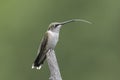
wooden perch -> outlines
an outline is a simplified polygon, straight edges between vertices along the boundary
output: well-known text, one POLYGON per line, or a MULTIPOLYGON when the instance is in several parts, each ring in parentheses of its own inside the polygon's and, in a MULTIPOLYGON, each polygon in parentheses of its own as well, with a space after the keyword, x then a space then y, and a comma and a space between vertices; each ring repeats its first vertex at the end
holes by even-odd
POLYGON ((49 80, 62 80, 62 79, 58 65, 56 57, 55 52, 54 50, 49 50, 47 54, 47 61, 49 68, 50 72, 50 76, 49 80))

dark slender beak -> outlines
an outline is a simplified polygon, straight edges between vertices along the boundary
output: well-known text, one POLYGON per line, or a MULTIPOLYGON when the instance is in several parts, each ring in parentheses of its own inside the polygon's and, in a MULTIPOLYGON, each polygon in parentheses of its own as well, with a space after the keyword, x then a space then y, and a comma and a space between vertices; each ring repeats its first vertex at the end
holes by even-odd
POLYGON ((92 24, 92 23, 86 20, 80 19, 70 19, 72 20, 65 21, 60 23, 60 25, 63 25, 68 23, 75 22, 79 21, 87 23, 92 24))

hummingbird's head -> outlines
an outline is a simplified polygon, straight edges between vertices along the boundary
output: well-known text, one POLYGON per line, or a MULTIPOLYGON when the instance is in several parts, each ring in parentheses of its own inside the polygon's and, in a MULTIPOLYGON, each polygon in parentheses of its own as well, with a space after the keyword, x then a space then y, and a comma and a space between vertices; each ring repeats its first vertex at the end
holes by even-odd
POLYGON ((50 24, 48 28, 48 30, 50 30, 54 32, 59 32, 61 28, 62 24, 61 26, 61 23, 58 22, 54 22, 50 24))
POLYGON ((72 19, 67 21, 61 22, 55 22, 50 24, 48 30, 50 30, 54 32, 59 32, 61 28, 61 26, 68 23, 75 22, 79 21, 87 23, 92 24, 91 22, 81 19, 72 19))

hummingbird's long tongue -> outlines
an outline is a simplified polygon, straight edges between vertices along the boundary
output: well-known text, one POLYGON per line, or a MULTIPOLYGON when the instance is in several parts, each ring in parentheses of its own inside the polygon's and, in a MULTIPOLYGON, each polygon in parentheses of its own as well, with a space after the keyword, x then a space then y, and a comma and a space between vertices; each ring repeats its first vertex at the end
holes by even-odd
POLYGON ((72 19, 67 21, 61 22, 61 26, 62 25, 72 22, 75 22, 79 21, 87 23, 92 24, 92 23, 86 20, 80 19, 72 19))

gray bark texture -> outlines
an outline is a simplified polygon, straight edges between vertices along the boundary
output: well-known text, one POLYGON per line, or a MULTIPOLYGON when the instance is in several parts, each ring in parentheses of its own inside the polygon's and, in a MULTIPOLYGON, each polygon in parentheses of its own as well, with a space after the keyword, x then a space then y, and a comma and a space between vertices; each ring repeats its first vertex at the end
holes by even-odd
POLYGON ((55 52, 54 50, 49 50, 47 54, 47 61, 50 72, 50 76, 49 80, 62 80, 62 79, 59 68, 56 57, 55 52))

